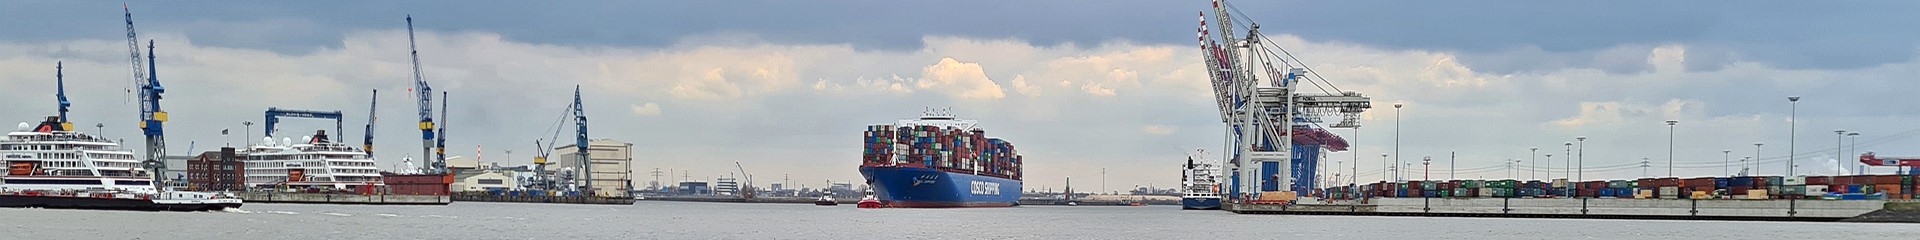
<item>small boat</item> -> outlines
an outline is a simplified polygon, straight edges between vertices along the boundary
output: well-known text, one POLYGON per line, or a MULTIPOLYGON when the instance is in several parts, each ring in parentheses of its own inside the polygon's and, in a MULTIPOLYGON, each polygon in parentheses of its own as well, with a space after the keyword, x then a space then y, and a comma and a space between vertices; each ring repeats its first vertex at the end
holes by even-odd
POLYGON ((814 202, 817 206, 837 206, 838 202, 830 195, 823 195, 814 202))
POLYGON ((868 195, 858 202, 857 207, 860 208, 883 208, 884 204, 879 201, 874 195, 868 195))

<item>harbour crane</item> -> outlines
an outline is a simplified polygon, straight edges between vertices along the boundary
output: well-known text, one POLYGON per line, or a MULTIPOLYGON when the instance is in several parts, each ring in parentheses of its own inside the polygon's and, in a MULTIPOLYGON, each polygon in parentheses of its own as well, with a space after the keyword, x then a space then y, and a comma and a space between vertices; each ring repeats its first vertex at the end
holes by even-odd
POLYGON ((343 127, 343 114, 340 110, 328 111, 285 109, 275 107, 271 107, 264 112, 265 118, 264 124, 266 137, 272 137, 278 130, 276 126, 280 118, 284 117, 293 118, 302 118, 331 119, 336 121, 336 130, 335 134, 344 134, 343 127))
MULTIPOLYGON (((576 86, 574 100, 561 115, 561 117, 553 126, 554 133, 551 137, 547 138, 544 145, 542 140, 536 140, 536 156, 534 160, 537 173, 543 173, 548 157, 557 150, 553 145, 559 141, 558 137, 563 128, 561 127, 567 117, 572 117, 576 128, 575 140, 576 162, 573 166, 566 167, 573 169, 580 169, 583 174, 579 174, 582 181, 579 185, 581 189, 591 192, 591 183, 592 179, 591 162, 587 149, 589 140, 587 132, 587 119, 584 115, 582 100, 579 86, 576 86)), ((536 174, 541 177, 545 174, 536 174)))
POLYGON ((741 191, 743 198, 750 199, 754 198, 755 194, 753 176, 745 171, 743 166, 736 160, 736 166, 741 176, 745 177, 745 187, 741 188, 741 191))
MULTIPOLYGON (((419 124, 423 137, 423 156, 434 156, 433 153, 436 139, 434 130, 435 128, 432 117, 433 110, 432 105, 432 88, 424 79, 424 75, 420 62, 417 46, 415 42, 413 23, 410 14, 406 19, 408 28, 409 44, 415 87, 409 91, 414 91, 418 98, 419 124)), ((430 170, 425 172, 433 174, 445 174, 445 163, 443 159, 437 159, 430 165, 430 170)))
POLYGON ((576 147, 577 161, 581 166, 583 183, 580 185, 590 193, 593 192, 592 184, 593 178, 593 173, 591 160, 587 151, 589 142, 587 118, 584 114, 582 97, 580 86, 576 85, 576 89, 572 106, 572 112, 575 119, 576 129, 576 147))
POLYGON ((365 152, 369 158, 374 158, 374 149, 372 132, 374 132, 374 128, 377 117, 377 94, 378 90, 374 88, 370 103, 368 121, 365 126, 363 142, 363 152, 365 152))
POLYGON ((74 126, 68 118, 69 109, 71 105, 64 92, 63 62, 56 62, 56 76, 57 90, 56 95, 58 102, 58 121, 62 131, 74 131, 74 126))
POLYGON ((1334 150, 1345 150, 1346 142, 1327 132, 1323 128, 1359 128, 1359 115, 1371 107, 1371 99, 1357 92, 1341 91, 1328 82, 1259 32, 1259 24, 1250 22, 1246 37, 1236 36, 1232 5, 1216 0, 1213 5, 1214 16, 1220 30, 1217 41, 1209 34, 1206 13, 1201 13, 1197 37, 1215 94, 1222 122, 1227 124, 1229 160, 1224 166, 1232 176, 1230 194, 1237 201, 1258 192, 1303 191, 1314 188, 1311 178, 1319 149, 1300 149, 1299 144, 1321 145, 1334 150), (1301 82, 1311 83, 1323 93, 1302 93, 1301 82), (1326 117, 1339 118, 1338 122, 1325 127, 1317 126, 1326 117))
POLYGON ((441 122, 439 129, 439 133, 435 140, 434 168, 441 173, 447 173, 446 163, 445 142, 446 138, 445 133, 446 129, 445 125, 449 119, 446 116, 448 109, 445 107, 447 103, 446 92, 442 90, 442 94, 441 122))
POLYGON ((1917 174, 1912 170, 1920 167, 1920 156, 1877 156, 1873 151, 1869 151, 1859 157, 1859 162, 1872 166, 1893 166, 1898 171, 1900 167, 1907 167, 1906 174, 1917 174))
POLYGON ((123 3, 124 14, 126 22, 131 64, 133 68, 133 80, 139 89, 138 94, 140 110, 140 120, 139 127, 146 139, 146 153, 147 157, 143 165, 148 169, 154 188, 158 190, 172 190, 166 182, 165 173, 166 167, 163 158, 166 152, 163 125, 168 120, 167 113, 161 109, 160 100, 165 90, 157 79, 155 67, 154 41, 148 40, 146 58, 143 62, 132 16, 129 7, 123 3))

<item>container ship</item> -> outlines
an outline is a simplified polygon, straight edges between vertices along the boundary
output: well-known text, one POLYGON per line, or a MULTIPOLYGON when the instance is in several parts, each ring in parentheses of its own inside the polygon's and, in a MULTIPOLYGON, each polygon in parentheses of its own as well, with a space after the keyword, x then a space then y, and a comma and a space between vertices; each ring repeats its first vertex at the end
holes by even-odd
POLYGON ((1009 207, 1018 205, 1022 189, 1022 158, 1009 141, 987 137, 984 130, 975 127, 976 121, 956 118, 944 109, 929 109, 920 118, 899 120, 895 124, 870 125, 865 132, 863 162, 860 171, 867 183, 874 188, 875 197, 886 207, 929 208, 975 207, 1009 207))
POLYGON ((1218 174, 1216 174, 1218 167, 1211 161, 1205 160, 1205 150, 1196 150, 1194 155, 1200 156, 1199 160, 1190 155, 1187 160, 1183 174, 1183 192, 1182 203, 1183 209, 1192 210, 1216 210, 1221 208, 1221 196, 1219 192, 1218 174))

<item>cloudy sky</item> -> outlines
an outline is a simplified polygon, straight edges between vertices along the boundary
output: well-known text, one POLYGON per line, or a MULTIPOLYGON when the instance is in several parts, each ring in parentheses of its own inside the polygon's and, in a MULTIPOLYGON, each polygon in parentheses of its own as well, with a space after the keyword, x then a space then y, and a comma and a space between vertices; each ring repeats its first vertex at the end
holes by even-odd
MULTIPOLYGON (((170 151, 205 150, 242 139, 241 121, 259 122, 266 107, 346 111, 348 141, 359 142, 372 90, 379 89, 378 155, 385 166, 418 149, 404 17, 414 16, 427 82, 451 93, 450 154, 471 155, 483 147, 485 159, 513 166, 530 162, 533 140, 549 137, 575 86, 583 87, 594 136, 634 142, 636 172, 672 170, 700 180, 734 172, 737 161, 763 183, 783 180, 815 186, 831 181, 858 181, 859 133, 865 126, 915 116, 925 107, 952 107, 961 117, 978 119, 990 135, 1013 141, 1028 158, 1028 188, 1058 187, 1071 175, 1082 189, 1095 189, 1104 168, 1107 189, 1175 185, 1185 152, 1198 147, 1220 152, 1222 133, 1194 36, 1196 13, 1209 10, 1208 0, 1185 1, 977 1, 932 3, 844 1, 667 1, 548 4, 517 2, 418 2, 360 1, 300 3, 132 2, 141 37, 158 42, 158 77, 167 88, 170 151)), ((1789 95, 1802 96, 1797 123, 1801 172, 1832 173, 1836 128, 1860 132, 1858 150, 1920 156, 1920 109, 1910 94, 1920 89, 1916 23, 1920 2, 1872 2, 1838 6, 1801 3, 1627 1, 1623 2, 1534 1, 1522 3, 1395 1, 1252 1, 1235 5, 1267 34, 1342 89, 1369 94, 1380 108, 1366 114, 1358 138, 1361 180, 1380 179, 1381 153, 1394 153, 1394 102, 1402 103, 1397 154, 1407 161, 1457 151, 1460 177, 1505 177, 1503 159, 1532 159, 1528 147, 1552 156, 1554 168, 1565 167, 1563 143, 1585 135, 1586 178, 1638 177, 1641 158, 1655 159, 1653 174, 1664 175, 1667 145, 1664 120, 1679 119, 1674 133, 1679 176, 1722 175, 1722 149, 1736 159, 1758 153, 1763 173, 1782 174, 1788 154, 1789 95)), ((107 137, 138 139, 134 106, 124 92, 130 83, 122 12, 115 2, 8 1, 0 10, 0 119, 27 121, 54 113, 53 65, 64 60, 77 125, 104 124, 107 137)), ((284 120, 286 136, 332 127, 323 120, 284 120)), ((1328 156, 1349 168, 1356 154, 1342 151, 1328 156)))

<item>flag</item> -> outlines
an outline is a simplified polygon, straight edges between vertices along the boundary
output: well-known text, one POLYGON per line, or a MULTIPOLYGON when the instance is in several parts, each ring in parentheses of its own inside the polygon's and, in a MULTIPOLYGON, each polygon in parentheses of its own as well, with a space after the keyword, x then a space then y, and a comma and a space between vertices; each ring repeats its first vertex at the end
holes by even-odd
POLYGON ((229 133, 229 129, 222 129, 221 134, 224 135, 228 135, 229 133))

